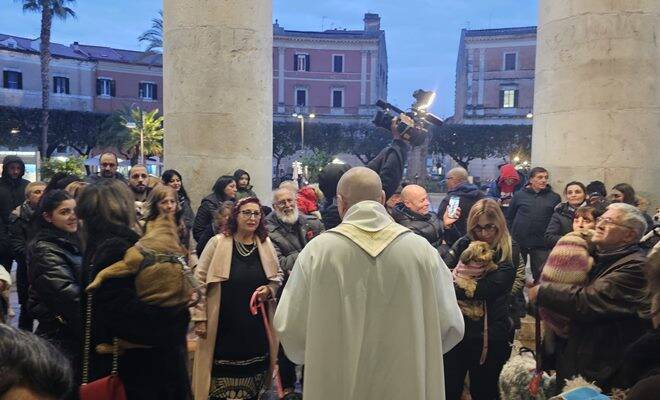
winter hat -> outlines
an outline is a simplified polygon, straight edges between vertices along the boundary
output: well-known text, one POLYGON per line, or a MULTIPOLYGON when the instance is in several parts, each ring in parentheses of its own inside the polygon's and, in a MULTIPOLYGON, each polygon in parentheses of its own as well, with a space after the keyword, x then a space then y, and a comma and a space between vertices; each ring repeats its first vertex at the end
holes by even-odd
POLYGON ((500 167, 500 175, 498 179, 498 183, 502 192, 510 193, 514 192, 515 187, 520 183, 520 177, 513 164, 505 164, 500 167), (504 180, 509 179, 513 180, 513 183, 509 185, 504 180))
MULTIPOLYGON (((571 232, 561 238, 550 253, 542 271, 541 278, 541 283, 549 282, 585 286, 588 282, 588 274, 592 267, 593 263, 593 259, 589 253, 590 243, 594 233, 594 230, 582 230, 584 231, 571 232)), ((568 326, 569 320, 561 315, 554 313, 544 308, 539 308, 539 314, 548 327, 561 337, 566 337, 568 333, 568 326)))

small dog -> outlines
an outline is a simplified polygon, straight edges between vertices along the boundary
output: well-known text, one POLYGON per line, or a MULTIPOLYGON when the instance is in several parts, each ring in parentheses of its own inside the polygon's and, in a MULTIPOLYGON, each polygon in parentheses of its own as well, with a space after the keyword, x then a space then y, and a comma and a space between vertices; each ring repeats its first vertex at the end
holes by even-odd
MULTIPOLYGON (((467 249, 462 252, 458 265, 454 268, 453 273, 454 281, 456 285, 464 290, 467 297, 472 298, 476 289, 478 279, 482 277, 489 272, 497 268, 497 266, 493 261, 493 251, 487 243, 480 241, 472 241, 469 245, 467 249)), ((479 300, 459 300, 458 303, 464 316, 477 321, 485 316, 485 306, 483 301, 479 300)))

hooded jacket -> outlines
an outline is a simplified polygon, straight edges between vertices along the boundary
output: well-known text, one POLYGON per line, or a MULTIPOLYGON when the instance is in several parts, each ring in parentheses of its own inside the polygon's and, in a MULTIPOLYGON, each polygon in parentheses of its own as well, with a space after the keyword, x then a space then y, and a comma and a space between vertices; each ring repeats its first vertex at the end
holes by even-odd
POLYGON ((478 201, 484 198, 484 194, 479 190, 477 186, 468 182, 465 182, 448 191, 447 195, 441 202, 437 214, 442 218, 448 206, 450 198, 454 196, 459 197, 459 205, 461 216, 450 228, 445 230, 445 240, 449 246, 453 245, 456 241, 467 233, 467 221, 470 209, 478 201))
POLYGON ((329 163, 319 175, 319 187, 325 197, 325 201, 322 210, 321 209, 322 220, 326 230, 332 229, 341 223, 341 219, 339 215, 335 199, 337 190, 337 186, 341 176, 351 168, 351 166, 347 164, 335 164, 329 163))
POLYGON ((547 185, 542 191, 536 192, 528 186, 518 192, 515 193, 511 202, 507 216, 507 221, 513 238, 521 248, 546 248, 545 233, 555 208, 560 203, 561 199, 557 193, 553 192, 551 186, 547 185))
POLYGON ((249 173, 246 171, 241 169, 237 169, 233 174, 237 189, 236 196, 237 201, 243 198, 250 197, 257 197, 256 193, 252 190, 253 186, 250 183, 251 178, 249 173), (240 178, 244 175, 248 175, 248 185, 244 188, 240 188, 238 185, 240 178))
POLYGON ((399 224, 409 229, 415 233, 425 238, 434 248, 438 249, 443 239, 443 229, 442 222, 435 213, 430 212, 425 215, 418 214, 407 207, 402 203, 398 203, 392 210, 391 214, 394 220, 399 224))
POLYGON ((9 214, 17 207, 23 203, 25 199, 25 190, 30 181, 22 178, 25 173, 25 165, 22 159, 16 156, 10 155, 4 158, 2 174, 0 178, 0 209, 2 221, 6 224, 9 218, 9 214), (9 166, 17 162, 21 168, 21 172, 18 178, 14 179, 9 175, 9 166))

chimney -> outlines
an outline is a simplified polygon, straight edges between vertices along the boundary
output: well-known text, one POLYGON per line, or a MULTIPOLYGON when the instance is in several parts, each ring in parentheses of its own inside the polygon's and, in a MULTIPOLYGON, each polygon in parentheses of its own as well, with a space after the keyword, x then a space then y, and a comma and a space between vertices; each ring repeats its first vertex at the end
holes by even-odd
POLYGON ((369 32, 378 32, 380 29, 380 18, 378 14, 372 13, 365 13, 363 21, 364 21, 364 31, 369 32))

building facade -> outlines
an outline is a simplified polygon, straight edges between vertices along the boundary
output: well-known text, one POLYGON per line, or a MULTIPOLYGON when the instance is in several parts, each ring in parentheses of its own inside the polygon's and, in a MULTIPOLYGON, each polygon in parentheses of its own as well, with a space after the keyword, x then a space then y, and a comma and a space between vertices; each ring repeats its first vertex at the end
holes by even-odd
POLYGON ((374 112, 374 105, 377 99, 387 99, 387 82, 388 70, 385 34, 380 28, 380 16, 368 13, 364 17, 364 30, 327 30, 320 32, 309 32, 286 30, 276 22, 274 26, 273 63, 274 69, 273 90, 274 118, 279 121, 290 119, 293 113, 314 114, 321 120, 340 123, 363 122, 370 120, 374 112))
MULTIPOLYGON (((532 125, 536 44, 536 27, 515 27, 510 28, 474 30, 462 29, 456 67, 455 110, 450 123, 461 124, 488 125, 532 125)), ((509 160, 499 159, 478 159, 471 162, 469 172, 482 180, 493 179, 498 176, 497 166, 509 160)))

